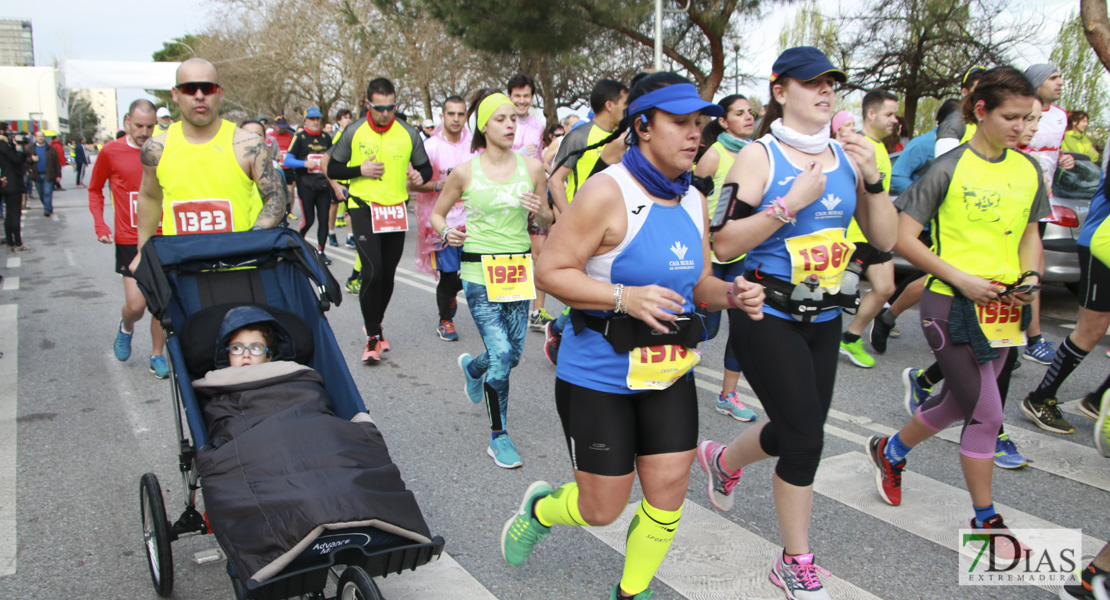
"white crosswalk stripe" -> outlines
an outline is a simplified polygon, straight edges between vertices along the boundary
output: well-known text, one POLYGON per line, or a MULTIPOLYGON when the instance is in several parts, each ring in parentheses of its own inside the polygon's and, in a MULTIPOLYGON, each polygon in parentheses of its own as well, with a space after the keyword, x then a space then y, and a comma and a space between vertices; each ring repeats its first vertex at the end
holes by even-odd
POLYGON ((16 573, 17 545, 17 409, 18 377, 18 348, 19 340, 17 315, 19 307, 15 304, 0 305, 0 338, 4 343, 4 355, 0 362, 0 577, 16 573))
POLYGON ((496 600, 496 596, 484 587, 448 554, 444 553, 437 561, 423 566, 413 571, 409 571, 374 580, 384 597, 394 600, 423 600, 429 598, 450 598, 454 600, 496 600))

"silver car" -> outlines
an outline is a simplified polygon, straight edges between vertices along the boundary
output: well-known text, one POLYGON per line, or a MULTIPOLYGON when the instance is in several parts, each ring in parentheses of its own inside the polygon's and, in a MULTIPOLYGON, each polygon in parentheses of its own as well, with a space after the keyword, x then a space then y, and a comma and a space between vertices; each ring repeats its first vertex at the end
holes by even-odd
POLYGON ((1080 275, 1076 241, 1087 216, 1092 198, 1097 189, 1101 175, 1099 168, 1087 155, 1070 153, 1075 159, 1075 167, 1069 170, 1059 169, 1054 179, 1052 199, 1052 214, 1041 221, 1041 230, 1045 261, 1044 281, 1063 283, 1074 292, 1080 275))

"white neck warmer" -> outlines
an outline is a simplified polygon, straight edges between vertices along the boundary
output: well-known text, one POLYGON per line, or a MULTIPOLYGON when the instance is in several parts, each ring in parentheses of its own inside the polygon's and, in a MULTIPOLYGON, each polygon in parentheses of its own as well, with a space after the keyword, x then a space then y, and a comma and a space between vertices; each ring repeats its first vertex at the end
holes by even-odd
POLYGON ((784 125, 783 120, 779 118, 772 122, 770 128, 772 135, 780 141, 806 154, 819 154, 829 147, 830 140, 830 131, 828 127, 823 127, 817 134, 811 135, 803 134, 784 125))

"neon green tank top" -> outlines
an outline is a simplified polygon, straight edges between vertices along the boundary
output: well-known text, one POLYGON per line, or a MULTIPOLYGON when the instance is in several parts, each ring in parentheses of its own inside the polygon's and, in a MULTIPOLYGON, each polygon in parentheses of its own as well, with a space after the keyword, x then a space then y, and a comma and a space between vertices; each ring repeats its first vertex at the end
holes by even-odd
POLYGON ((214 138, 202 144, 192 144, 185 139, 180 122, 171 124, 167 131, 163 152, 156 172, 163 191, 163 233, 167 235, 240 231, 248 230, 253 226, 262 207, 255 183, 243 170, 235 156, 233 143, 236 125, 223 119, 219 130, 214 138))
MULTIPOLYGON (((712 178, 714 185, 713 192, 707 198, 707 202, 708 214, 710 217, 714 214, 717 203, 720 196, 720 192, 726 177, 737 158, 718 141, 711 145, 711 149, 715 149, 719 158, 719 162, 718 167, 712 178)), ((730 261, 721 261, 711 252, 711 261, 718 264, 730 264, 742 260, 745 255, 742 255, 730 261)))
MULTIPOLYGON (((874 145, 877 167, 880 173, 883 174, 882 184, 884 189, 889 191, 890 181, 892 169, 892 165, 889 154, 886 149, 884 144, 880 141, 873 140, 868 136, 864 137, 874 145)), ((847 239, 856 244, 867 241, 857 221, 853 218, 850 223, 847 233, 847 239)))
MULTIPOLYGON (((492 181, 482 170, 481 155, 471 159, 471 181, 461 196, 466 212, 466 231, 469 236, 463 248, 465 252, 483 254, 530 252, 530 238, 527 230, 529 213, 521 203, 520 194, 533 191, 535 186, 522 156, 516 154, 516 167, 512 176, 505 182, 492 181)), ((481 262, 464 261, 461 265, 460 279, 473 283, 484 284, 481 262)))

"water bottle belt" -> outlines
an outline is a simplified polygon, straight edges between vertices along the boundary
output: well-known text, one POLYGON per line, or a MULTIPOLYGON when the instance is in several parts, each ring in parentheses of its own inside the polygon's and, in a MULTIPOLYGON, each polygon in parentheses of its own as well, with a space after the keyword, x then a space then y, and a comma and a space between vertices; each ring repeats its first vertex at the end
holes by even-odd
POLYGON ((571 309, 569 317, 575 334, 580 334, 583 329, 588 328, 600 333, 613 347, 615 351, 621 353, 630 352, 635 348, 668 345, 679 345, 692 348, 705 339, 704 319, 697 313, 688 313, 676 315, 676 320, 662 322, 670 328, 670 332, 665 334, 660 333, 642 321, 625 314, 612 314, 606 317, 597 317, 576 309, 571 309))
POLYGON ((770 275, 761 272, 757 269, 745 273, 745 279, 763 285, 765 289, 765 302, 772 307, 789 314, 812 317, 821 312, 842 308, 854 313, 859 303, 858 293, 851 295, 838 293, 830 294, 820 288, 821 299, 810 297, 798 299, 791 298, 798 287, 806 287, 804 283, 793 284, 770 275))

